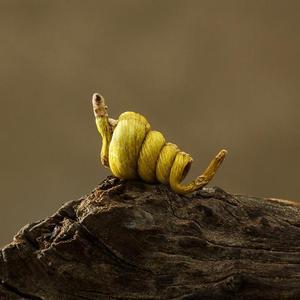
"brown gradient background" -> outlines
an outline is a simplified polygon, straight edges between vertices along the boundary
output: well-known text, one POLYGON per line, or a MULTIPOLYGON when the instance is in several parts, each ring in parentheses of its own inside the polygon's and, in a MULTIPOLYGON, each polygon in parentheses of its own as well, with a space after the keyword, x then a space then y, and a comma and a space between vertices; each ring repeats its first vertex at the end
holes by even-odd
POLYGON ((211 185, 219 185, 229 192, 300 200, 299 174, 300 160, 299 152, 300 64, 300 1, 173 1, 128 0, 124 1, 14 1, 0 1, 0 49, 1 151, 0 246, 9 242, 22 225, 51 215, 65 202, 87 193, 110 173, 98 164, 101 142, 96 130, 90 103, 92 92, 100 92, 107 100, 111 116, 116 118, 122 111, 131 110, 145 114, 154 129, 162 130, 168 141, 174 142, 195 158, 188 180, 200 174, 212 157, 223 147, 229 150, 229 154, 211 185))

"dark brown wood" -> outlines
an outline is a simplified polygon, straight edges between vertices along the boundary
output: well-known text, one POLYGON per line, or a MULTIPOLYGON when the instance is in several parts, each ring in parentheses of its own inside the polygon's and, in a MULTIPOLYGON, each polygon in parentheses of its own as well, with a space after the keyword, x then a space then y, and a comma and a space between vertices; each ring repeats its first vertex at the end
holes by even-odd
POLYGON ((113 177, 109 177, 88 195, 78 200, 68 202, 53 215, 41 221, 26 225, 0 253, 0 299, 175 299, 300 299, 300 209, 297 203, 230 194, 217 187, 204 189, 187 196, 180 196, 172 192, 167 186, 146 184, 141 182, 130 181, 126 182, 113 177))

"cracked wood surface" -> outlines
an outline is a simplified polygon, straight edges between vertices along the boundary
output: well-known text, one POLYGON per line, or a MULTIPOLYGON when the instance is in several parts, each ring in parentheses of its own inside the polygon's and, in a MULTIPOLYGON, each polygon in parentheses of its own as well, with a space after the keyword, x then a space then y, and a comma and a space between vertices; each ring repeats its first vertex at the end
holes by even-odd
POLYGON ((53 215, 41 221, 26 225, 15 236, 13 242, 2 249, 0 253, 0 299, 167 299, 300 299, 300 206, 292 202, 229 194, 219 188, 207 188, 193 193, 187 196, 180 196, 172 192, 167 186, 146 184, 141 182, 130 181, 126 182, 110 176, 88 195, 76 200, 68 202, 53 215))

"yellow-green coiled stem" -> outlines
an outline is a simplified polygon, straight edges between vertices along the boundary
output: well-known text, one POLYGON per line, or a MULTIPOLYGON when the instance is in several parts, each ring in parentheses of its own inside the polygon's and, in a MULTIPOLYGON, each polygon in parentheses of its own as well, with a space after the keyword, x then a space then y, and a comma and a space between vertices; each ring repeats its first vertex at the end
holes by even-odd
POLYGON ((148 183, 159 182, 165 184, 169 184, 176 193, 183 194, 188 193, 203 187, 212 179, 217 169, 223 160, 227 152, 226 150, 221 150, 217 156, 212 161, 204 173, 188 184, 181 183, 190 169, 193 160, 190 155, 180 150, 175 144, 166 142, 164 137, 159 131, 152 131, 150 125, 145 117, 140 114, 133 112, 126 112, 120 115, 118 122, 107 117, 106 108, 103 97, 99 96, 97 101, 94 95, 93 102, 97 127, 102 137, 101 161, 105 166, 109 167, 112 173, 117 177, 127 179, 141 179, 148 183))

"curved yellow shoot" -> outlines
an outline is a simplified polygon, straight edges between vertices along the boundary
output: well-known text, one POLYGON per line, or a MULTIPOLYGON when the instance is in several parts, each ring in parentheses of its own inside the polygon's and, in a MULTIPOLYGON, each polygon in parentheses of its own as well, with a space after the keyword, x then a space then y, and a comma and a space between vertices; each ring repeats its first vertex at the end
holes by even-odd
POLYGON ((98 94, 94 94, 93 99, 93 107, 98 130, 102 137, 101 161, 104 166, 109 167, 113 175, 120 178, 129 179, 136 179, 140 178, 147 182, 153 182, 158 181, 164 184, 169 184, 174 191, 179 194, 184 194, 192 192, 203 187, 212 179, 227 153, 227 150, 221 150, 215 158, 210 163, 204 173, 188 184, 181 183, 190 169, 193 160, 190 155, 182 151, 173 143, 166 143, 164 136, 159 131, 152 131, 146 118, 140 114, 133 112, 126 112, 120 115, 118 121, 108 118, 107 109, 103 97, 98 94))
POLYGON ((171 170, 170 177, 170 186, 176 193, 180 194, 184 194, 189 193, 202 188, 212 179, 216 172, 218 168, 224 159, 227 153, 227 150, 221 150, 216 157, 212 160, 207 168, 202 175, 198 176, 195 180, 190 183, 186 184, 181 184, 181 182, 185 177, 187 173, 191 166, 193 160, 191 156, 186 153, 181 151, 177 153, 174 163, 171 170))

